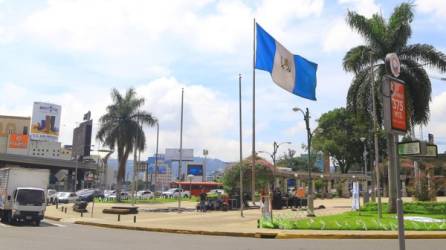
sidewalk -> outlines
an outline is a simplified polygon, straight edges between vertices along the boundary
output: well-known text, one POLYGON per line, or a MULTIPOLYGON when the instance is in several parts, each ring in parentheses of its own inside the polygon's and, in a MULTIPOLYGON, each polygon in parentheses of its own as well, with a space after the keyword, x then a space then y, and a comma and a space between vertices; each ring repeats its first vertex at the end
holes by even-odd
MULTIPOLYGON (((256 209, 244 210, 244 217, 240 217, 240 210, 223 212, 219 211, 210 211, 206 213, 188 211, 180 213, 176 212, 145 212, 146 209, 177 207, 177 203, 151 204, 137 205, 140 212, 136 216, 136 223, 134 223, 134 215, 120 215, 120 222, 117 215, 103 214, 102 211, 105 208, 110 208, 113 204, 95 204, 93 215, 91 213, 91 202, 87 208, 88 212, 82 215, 72 210, 72 204, 60 204, 58 210, 53 206, 48 207, 46 213, 47 218, 52 219, 60 218, 62 222, 91 225, 113 228, 131 229, 135 230, 197 234, 220 235, 254 237, 277 238, 395 238, 397 235, 395 231, 332 231, 310 230, 285 230, 257 228, 257 221, 260 217, 260 210, 256 209), (67 213, 61 212, 61 206, 68 208, 67 213)), ((317 216, 341 213, 350 210, 351 199, 332 199, 330 200, 315 200, 315 207, 323 205, 327 208, 314 210, 317 216)), ((446 232, 415 232, 411 231, 405 233, 410 238, 446 238, 446 232)), ((306 211, 292 211, 288 209, 282 210, 274 210, 273 216, 279 216, 298 219, 306 216, 306 211)), ((195 208, 196 202, 182 201, 182 207, 191 209, 195 208)))

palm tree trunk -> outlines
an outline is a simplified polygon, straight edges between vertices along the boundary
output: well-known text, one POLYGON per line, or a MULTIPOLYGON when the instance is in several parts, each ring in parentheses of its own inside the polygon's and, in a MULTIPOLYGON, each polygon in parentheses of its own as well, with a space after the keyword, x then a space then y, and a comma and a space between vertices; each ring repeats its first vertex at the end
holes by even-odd
POLYGON ((117 179, 117 184, 116 193, 117 201, 120 202, 121 200, 121 196, 122 184, 125 179, 125 173, 126 159, 119 159, 119 163, 117 179))
POLYGON ((392 134, 388 134, 387 142, 388 156, 388 186, 389 192, 388 190, 389 196, 388 209, 388 213, 396 213, 397 208, 396 207, 396 185, 395 180, 396 170, 394 166, 393 168, 391 163, 393 160, 394 154, 393 149, 392 151, 394 145, 391 145, 394 140, 393 141, 393 136, 392 134))

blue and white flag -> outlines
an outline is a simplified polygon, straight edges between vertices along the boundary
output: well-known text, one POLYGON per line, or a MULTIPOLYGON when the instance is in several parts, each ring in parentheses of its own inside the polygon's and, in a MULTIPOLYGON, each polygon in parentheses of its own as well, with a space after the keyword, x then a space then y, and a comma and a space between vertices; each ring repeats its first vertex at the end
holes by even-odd
POLYGON ((260 25, 256 24, 256 36, 257 40, 256 53, 256 59, 255 68, 266 71, 271 72, 272 79, 275 83, 284 89, 296 95, 312 100, 316 100, 316 78, 317 64, 309 61, 302 57, 291 53, 263 29, 260 25))

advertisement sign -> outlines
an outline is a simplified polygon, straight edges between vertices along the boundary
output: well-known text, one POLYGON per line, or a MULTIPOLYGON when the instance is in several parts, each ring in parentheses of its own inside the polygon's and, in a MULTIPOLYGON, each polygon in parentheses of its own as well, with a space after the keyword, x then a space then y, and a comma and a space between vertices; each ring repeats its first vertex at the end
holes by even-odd
POLYGON ((25 149, 28 147, 29 137, 28 135, 20 134, 11 134, 10 136, 9 134, 8 147, 8 148, 15 149, 25 149))
POLYGON ((408 142, 403 142, 398 144, 398 154, 401 156, 421 155, 421 143, 418 141, 412 141, 408 142))
MULTIPOLYGON (((179 161, 180 159, 180 150, 178 149, 166 148, 165 153, 165 160, 168 161, 168 160, 173 161, 179 161)), ((182 152, 182 161, 193 161, 193 149, 184 149, 183 147, 182 152)))
POLYGON ((61 109, 61 105, 49 104, 51 103, 34 102, 33 108, 33 112, 31 124, 31 139, 35 140, 52 141, 57 141, 59 134, 60 129, 61 109))
POLYGON ((188 164, 187 167, 187 175, 202 176, 203 174, 203 164, 188 164))
POLYGON ((402 83, 395 81, 391 80, 391 88, 392 92, 391 99, 391 123, 392 129, 397 130, 404 132, 408 131, 407 130, 406 117, 405 93, 405 87, 402 83))

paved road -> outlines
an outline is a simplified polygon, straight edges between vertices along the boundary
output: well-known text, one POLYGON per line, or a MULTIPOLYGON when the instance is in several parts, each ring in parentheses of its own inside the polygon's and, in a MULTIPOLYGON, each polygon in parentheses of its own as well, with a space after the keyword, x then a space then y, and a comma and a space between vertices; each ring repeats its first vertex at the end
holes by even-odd
MULTIPOLYGON (((24 226, 9 226, 0 223, 0 249, 9 250, 46 250, 53 249, 76 250, 98 249, 115 250, 152 249, 211 250, 246 250, 250 249, 254 250, 314 250, 318 249, 341 250, 376 250, 393 250, 398 249, 397 240, 310 240, 306 239, 288 240, 279 240, 210 236, 203 236, 145 232, 114 229, 108 229, 47 221, 42 223, 42 227, 24 226)), ((436 250, 445 248, 446 240, 407 240, 407 250, 423 249, 436 250)))

